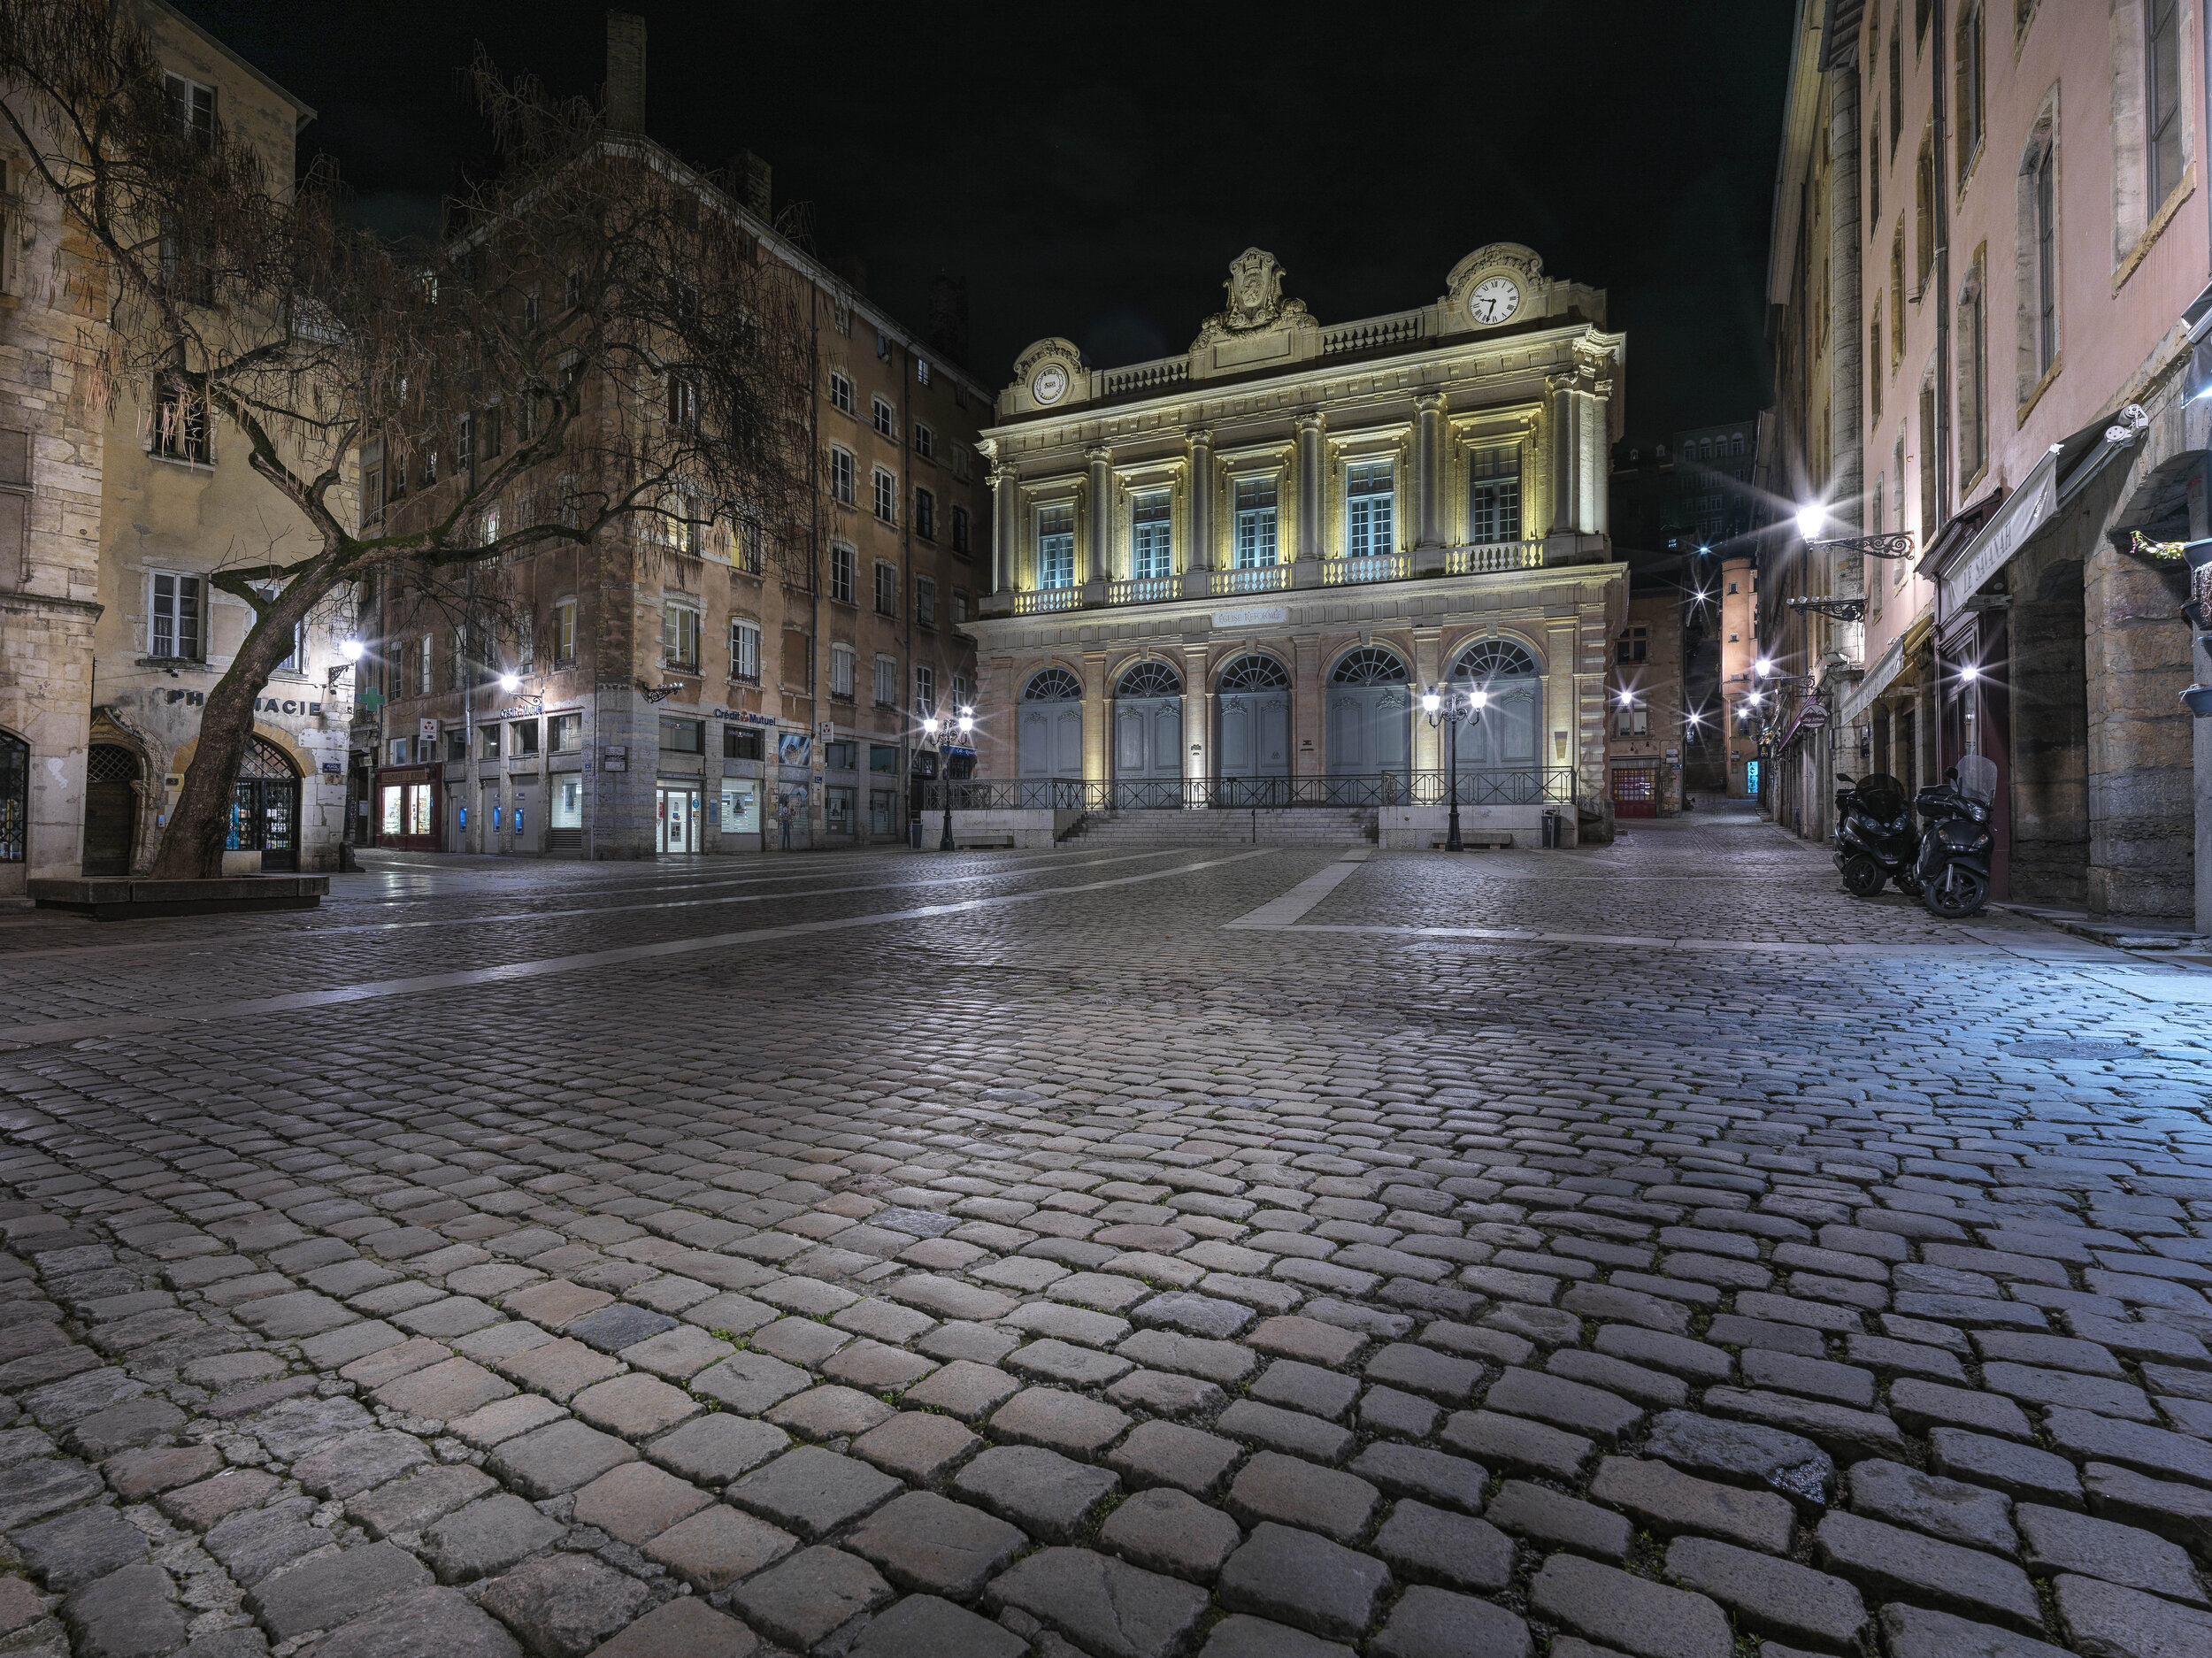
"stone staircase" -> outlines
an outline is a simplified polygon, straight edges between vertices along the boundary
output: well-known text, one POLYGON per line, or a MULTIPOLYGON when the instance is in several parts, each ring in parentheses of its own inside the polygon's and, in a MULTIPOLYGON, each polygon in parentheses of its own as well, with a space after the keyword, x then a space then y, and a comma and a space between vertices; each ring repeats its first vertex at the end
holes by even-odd
POLYGON ((1343 846, 1375 843, 1379 835, 1374 810, 1338 808, 1304 808, 1286 810, 1176 810, 1087 812, 1064 839, 1064 844, 1098 847, 1276 845, 1280 846, 1343 846))

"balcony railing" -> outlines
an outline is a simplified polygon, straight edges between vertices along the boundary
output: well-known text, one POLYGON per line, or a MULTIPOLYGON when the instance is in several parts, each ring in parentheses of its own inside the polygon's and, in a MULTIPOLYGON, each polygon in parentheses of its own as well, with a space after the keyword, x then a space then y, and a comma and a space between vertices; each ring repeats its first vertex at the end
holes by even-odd
POLYGON ((1408 343, 1422 338, 1425 331, 1428 313, 1425 309, 1387 316, 1362 319, 1322 330, 1321 353, 1325 357, 1408 343))
POLYGON ((1127 365, 1120 368, 1094 372, 1093 396, 1102 397, 1160 388, 1187 379, 1189 365, 1187 355, 1127 365))
POLYGON ((1447 573, 1454 575, 1540 568, 1543 564, 1543 541, 1538 539, 1508 542, 1475 544, 1447 549, 1447 573))
MULTIPOLYGON (((1133 779, 940 779, 926 785, 925 810, 943 811, 949 788, 954 810, 1041 810, 1091 811, 1197 810, 1268 810, 1310 809, 1366 810, 1447 805, 1451 793, 1447 771, 1424 771, 1349 776, 1133 779)), ((1462 768, 1457 771, 1457 796, 1462 806, 1527 805, 1572 806, 1576 800, 1576 773, 1570 768, 1462 768)))
POLYGON ((1110 604, 1163 602, 1176 597, 1178 583, 1173 576, 1116 580, 1109 584, 1108 599, 1110 604))
POLYGON ((1013 595, 1014 613, 1018 615, 1039 614, 1075 609, 1080 606, 1080 588, 1065 587, 1020 592, 1013 595))
POLYGON ((1410 558, 1403 554, 1377 554, 1325 559, 1322 565, 1322 579, 1324 586, 1333 586, 1402 580, 1410 574, 1410 558))
POLYGON ((1211 573, 1210 592, 1216 595, 1262 593, 1286 588, 1290 584, 1291 568, 1286 564, 1266 566, 1215 571, 1211 573))

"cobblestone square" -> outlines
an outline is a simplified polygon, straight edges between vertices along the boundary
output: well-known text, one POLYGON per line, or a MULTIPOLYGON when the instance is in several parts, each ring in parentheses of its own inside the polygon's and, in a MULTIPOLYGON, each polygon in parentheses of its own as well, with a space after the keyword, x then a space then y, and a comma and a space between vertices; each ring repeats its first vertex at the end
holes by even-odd
POLYGON ((110 924, 16 913, 0 922, 0 1500, 7 1650, 100 1658, 375 1653, 723 1654, 2187 1654, 2212 1649, 2212 971, 2176 957, 2108 948, 2000 911, 1947 926, 1900 899, 1851 900, 1820 851, 1729 811, 1632 825, 1610 848, 1443 854, 1249 846, 579 864, 373 855, 313 913, 110 924))

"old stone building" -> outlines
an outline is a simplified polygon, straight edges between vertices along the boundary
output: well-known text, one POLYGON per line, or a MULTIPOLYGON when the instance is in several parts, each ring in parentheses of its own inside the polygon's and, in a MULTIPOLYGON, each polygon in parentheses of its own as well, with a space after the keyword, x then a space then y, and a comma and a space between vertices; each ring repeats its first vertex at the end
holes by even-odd
MULTIPOLYGON (((6 233, 0 235, 0 894, 21 891, 27 879, 140 872, 150 866, 170 803, 197 741, 200 707, 250 623, 246 605, 211 586, 217 572, 286 557, 296 541, 230 433, 135 378, 104 380, 106 272, 19 155, 0 156, 6 168, 6 233)), ((343 821, 346 713, 352 690, 337 645, 351 621, 334 604, 303 630, 297 651, 261 697, 253 745, 237 783, 228 866, 238 871, 334 868, 343 821)), ((297 134, 314 112, 212 36, 157 0, 144 0, 139 11, 159 53, 180 121, 221 126, 260 149, 267 176, 288 188, 297 134)))
MULTIPOLYGON (((976 381, 769 223, 765 165, 752 167, 743 202, 632 128, 621 139, 742 229, 777 277, 791 283, 816 371, 809 405, 818 480, 803 544, 780 556, 718 519, 684 529, 651 515, 579 547, 535 552, 505 563, 497 578, 513 610, 496 641, 470 639, 453 614, 393 574, 371 587, 365 603, 371 704, 355 729, 365 841, 405 849, 606 859, 849 845, 906 838, 921 783, 953 758, 924 733, 928 715, 972 697, 973 653, 963 631, 987 572, 987 502, 975 441, 988 396, 976 381)), ((608 114, 618 128, 643 108, 643 24, 611 13, 608 114)), ((400 523, 439 499, 434 487, 396 495, 386 456, 373 445, 362 461, 368 509, 400 523)), ((479 417, 470 462, 490 464, 499 422, 479 417)))
POLYGON ((1253 833, 1298 834, 1323 813, 1330 833, 1425 845, 1442 833, 1447 731, 1420 714, 1421 690, 1445 683, 1485 689, 1487 706, 1459 735, 1461 801, 1469 825, 1532 840, 1548 810, 1599 833, 1609 823, 1605 691, 1614 639, 1624 625, 1627 587, 1607 534, 1608 456, 1617 430, 1624 338, 1605 331, 1603 292, 1547 275, 1532 249, 1503 242, 1479 249, 1454 267, 1436 301, 1393 315, 1325 326, 1286 294, 1273 256, 1250 249, 1231 265, 1225 309, 1206 320, 1188 351, 1157 361, 1095 371, 1065 339, 1043 339, 1023 352, 982 445, 992 463, 995 554, 990 595, 978 621, 977 784, 956 792, 964 833, 1046 843, 1087 813, 1140 837, 1202 833, 1195 809, 1233 809, 1253 833))

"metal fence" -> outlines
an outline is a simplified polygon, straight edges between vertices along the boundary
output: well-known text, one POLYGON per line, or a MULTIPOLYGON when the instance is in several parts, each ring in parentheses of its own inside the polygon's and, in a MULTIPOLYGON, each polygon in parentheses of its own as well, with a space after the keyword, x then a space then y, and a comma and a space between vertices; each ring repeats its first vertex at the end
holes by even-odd
MULTIPOLYGON (((1448 805, 1452 793, 1446 771, 1424 771, 1350 776, 1222 778, 1198 779, 960 779, 932 781, 926 786, 925 810, 942 812, 949 802, 953 810, 1037 810, 1099 811, 1229 809, 1241 810, 1314 808, 1353 810, 1448 805)), ((1530 805, 1572 806, 1576 800, 1576 773, 1570 768, 1462 768, 1457 774, 1457 800, 1462 806, 1530 805)))

